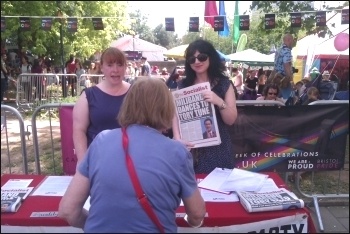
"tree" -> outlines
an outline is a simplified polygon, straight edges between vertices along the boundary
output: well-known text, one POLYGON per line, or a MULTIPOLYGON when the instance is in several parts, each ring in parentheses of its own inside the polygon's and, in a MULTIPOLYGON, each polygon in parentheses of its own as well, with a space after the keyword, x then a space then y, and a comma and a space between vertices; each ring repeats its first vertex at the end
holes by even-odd
POLYGON ((2 40, 16 40, 20 50, 31 50, 34 54, 43 55, 49 55, 56 61, 60 61, 60 49, 59 51, 60 35, 59 31, 60 25, 60 19, 53 19, 52 27, 50 31, 43 31, 41 28, 41 16, 51 16, 56 17, 59 10, 59 6, 58 2, 60 2, 60 9, 64 17, 88 17, 90 18, 78 18, 78 31, 74 33, 67 32, 67 21, 63 18, 63 34, 64 54, 67 59, 70 54, 80 55, 78 56, 87 58, 96 51, 101 51, 107 47, 116 36, 116 31, 127 31, 130 27, 127 20, 126 9, 126 2, 118 1, 119 2, 109 1, 56 1, 1 1, 1 16, 18 16, 11 18, 6 17, 6 31, 0 35, 2 40), (22 16, 30 16, 31 27, 30 31, 22 32, 19 26, 19 17, 22 16), (110 17, 112 18, 103 18, 104 30, 94 30, 90 17, 110 17), (38 17, 31 17, 32 16, 40 16, 38 17))
POLYGON ((138 35, 140 39, 142 39, 152 43, 155 43, 155 38, 150 27, 147 24, 147 17, 144 16, 139 9, 135 11, 137 12, 131 13, 130 12, 129 16, 132 22, 131 25, 131 27, 128 33, 132 35, 138 35))
POLYGON ((168 49, 172 48, 176 46, 180 45, 180 41, 177 36, 178 35, 173 32, 171 32, 165 31, 163 24, 159 24, 153 31, 153 34, 155 38, 155 44, 161 45, 162 46, 168 49))

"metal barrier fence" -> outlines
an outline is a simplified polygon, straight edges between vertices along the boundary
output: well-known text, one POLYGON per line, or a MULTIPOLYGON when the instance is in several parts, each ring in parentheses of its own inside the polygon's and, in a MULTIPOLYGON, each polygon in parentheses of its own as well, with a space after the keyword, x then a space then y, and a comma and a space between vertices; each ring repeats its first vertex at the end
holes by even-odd
POLYGON ((86 88, 90 87, 99 83, 104 79, 104 75, 87 74, 83 74, 78 78, 77 83, 77 94, 80 95, 82 91, 86 88))
MULTIPOLYGON (((25 134, 26 136, 24 125, 24 121, 21 115, 18 110, 13 107, 6 105, 1 104, 1 141, 6 140, 5 141, 5 146, 3 152, 3 148, 4 144, 1 142, 1 169, 2 167, 1 173, 9 173, 9 174, 13 173, 12 168, 14 166, 16 166, 17 161, 12 160, 11 155, 13 155, 13 151, 16 146, 14 144, 18 134, 19 134, 20 144, 22 159, 23 174, 28 174, 28 167, 27 152, 25 134), (12 137, 9 139, 8 127, 7 123, 8 123, 7 118, 10 114, 14 115, 17 119, 19 124, 19 133, 15 132, 16 137, 12 137), (5 171, 5 167, 7 167, 9 171, 5 171), (2 137, 4 133, 5 137, 2 137), (4 162, 6 158, 7 162, 4 162)), ((18 171, 14 173, 19 173, 18 171)))
MULTIPOLYGON (((325 171, 321 178, 327 178, 327 180, 323 180, 318 186, 315 180, 321 177, 316 175, 319 172, 315 171, 312 171, 310 176, 311 180, 311 185, 310 183, 309 191, 303 191, 303 188, 301 188, 302 182, 302 173, 304 172, 299 172, 296 178, 295 183, 297 191, 303 196, 308 198, 312 198, 312 199, 316 212, 320 229, 322 232, 324 229, 322 219, 319 207, 318 199, 345 199, 349 200, 349 193, 342 193, 341 188, 342 185, 341 180, 343 178, 349 178, 349 168, 344 168, 346 169, 335 171, 325 171), (331 187, 331 183, 336 184, 335 188, 331 187), (336 180, 334 181, 330 180, 333 178, 336 180), (333 177, 336 176, 337 178, 333 177)), ((317 105, 340 104, 345 104, 349 105, 349 100, 345 101, 335 100, 321 100, 315 101, 308 105, 317 105)), ((349 163, 349 155, 345 155, 346 159, 345 162, 349 163)))

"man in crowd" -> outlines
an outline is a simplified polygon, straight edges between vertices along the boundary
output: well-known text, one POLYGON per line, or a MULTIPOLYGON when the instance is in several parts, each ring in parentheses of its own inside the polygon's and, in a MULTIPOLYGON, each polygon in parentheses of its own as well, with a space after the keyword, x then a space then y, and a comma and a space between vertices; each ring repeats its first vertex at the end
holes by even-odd
POLYGON ((146 57, 142 57, 141 60, 142 66, 141 71, 141 75, 144 76, 149 76, 150 74, 151 69, 150 65, 147 61, 147 58, 146 57))
POLYGON ((283 43, 280 49, 276 52, 275 56, 274 67, 274 72, 272 72, 270 78, 269 76, 269 80, 279 79, 281 80, 277 83, 280 83, 281 92, 282 98, 286 100, 290 97, 292 90, 292 86, 291 82, 293 81, 293 77, 292 58, 291 50, 293 46, 294 42, 293 36, 290 34, 285 34, 283 37, 283 43))

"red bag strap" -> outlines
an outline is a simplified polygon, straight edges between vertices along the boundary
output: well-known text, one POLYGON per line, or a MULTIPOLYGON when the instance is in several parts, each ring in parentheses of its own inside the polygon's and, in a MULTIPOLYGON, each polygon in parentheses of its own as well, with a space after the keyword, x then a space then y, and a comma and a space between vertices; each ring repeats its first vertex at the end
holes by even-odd
POLYGON ((125 152, 127 168, 128 168, 129 175, 131 179, 138 200, 141 205, 147 214, 157 227, 161 233, 165 233, 164 229, 158 218, 155 213, 147 197, 142 188, 135 169, 132 159, 129 154, 128 149, 129 139, 125 128, 122 128, 122 135, 123 133, 122 140, 123 148, 125 152))

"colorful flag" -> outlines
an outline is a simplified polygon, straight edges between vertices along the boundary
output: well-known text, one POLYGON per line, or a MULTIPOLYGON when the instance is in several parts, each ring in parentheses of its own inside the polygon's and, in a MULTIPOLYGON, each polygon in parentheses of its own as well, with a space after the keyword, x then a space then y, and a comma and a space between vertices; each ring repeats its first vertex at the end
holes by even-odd
POLYGON ((226 17, 226 15, 224 1, 219 1, 219 12, 220 16, 224 16, 224 29, 223 31, 219 31, 219 36, 221 36, 225 37, 229 36, 229 29, 226 17))
POLYGON ((205 21, 209 24, 214 28, 214 16, 217 16, 218 14, 217 8, 216 5, 216 1, 205 1, 205 9, 204 16, 205 21), (207 16, 209 17, 206 17, 207 16))
POLYGON ((237 44, 240 37, 239 24, 240 24, 239 19, 239 9, 238 7, 239 1, 235 1, 234 19, 233 26, 233 41, 236 45, 237 44))

